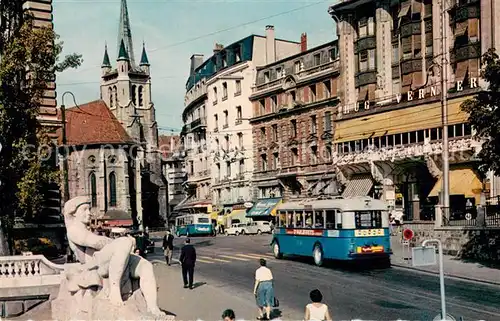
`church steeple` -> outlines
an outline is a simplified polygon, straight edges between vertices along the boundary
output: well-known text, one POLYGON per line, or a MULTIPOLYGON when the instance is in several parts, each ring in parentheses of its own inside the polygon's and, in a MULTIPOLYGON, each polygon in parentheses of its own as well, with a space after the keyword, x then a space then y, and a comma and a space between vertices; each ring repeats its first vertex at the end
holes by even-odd
POLYGON ((140 66, 148 66, 150 65, 149 62, 145 47, 145 43, 143 43, 143 47, 141 57, 140 66))
POLYGON ((103 60, 101 67, 102 68, 111 68, 110 60, 109 57, 107 47, 107 43, 105 46, 105 50, 103 60))
POLYGON ((121 47, 123 43, 125 52, 125 53, 129 60, 132 67, 135 67, 135 63, 133 45, 131 30, 129 17, 128 12, 127 4, 126 0, 121 0, 120 24, 119 24, 117 48, 119 48, 118 55, 119 59, 121 56, 121 47))

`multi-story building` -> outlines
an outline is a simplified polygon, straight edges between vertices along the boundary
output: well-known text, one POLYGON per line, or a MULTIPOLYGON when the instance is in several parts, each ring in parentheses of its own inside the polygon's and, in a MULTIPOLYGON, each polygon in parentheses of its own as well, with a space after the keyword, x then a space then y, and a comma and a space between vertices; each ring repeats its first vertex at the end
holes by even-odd
POLYGON ((180 142, 180 136, 176 135, 170 135, 168 136, 159 136, 159 148, 162 153, 163 173, 167 183, 167 221, 171 222, 175 215, 174 208, 182 202, 185 198, 183 184, 185 181, 187 176, 184 165, 184 152, 181 147, 180 142))
POLYGON ((251 122, 253 129, 255 171, 254 172, 255 198, 262 200, 267 199, 316 197, 322 195, 338 195, 333 159, 334 145, 333 138, 335 129, 336 107, 339 103, 338 83, 339 75, 338 43, 335 41, 307 50, 307 37, 302 35, 302 52, 259 68, 257 72, 256 86, 251 97, 254 117, 251 122))
POLYGON ((187 150, 188 185, 192 186, 196 201, 216 206, 218 210, 226 207, 229 211, 253 198, 251 182, 253 174, 253 148, 251 128, 249 120, 252 116, 252 105, 248 98, 255 81, 256 67, 265 65, 299 52, 301 45, 297 42, 275 39, 274 26, 266 26, 266 36, 251 35, 226 47, 220 44, 216 44, 213 55, 203 62, 203 56, 197 54, 191 58, 191 75, 187 83, 186 106, 184 113, 184 140, 187 150))
POLYGON ((186 83, 185 106, 182 114, 184 125, 181 132, 181 143, 186 154, 185 161, 185 169, 187 173, 187 180, 185 183, 185 189, 187 193, 187 197, 176 207, 175 211, 211 212, 210 181, 210 170, 207 143, 207 117, 206 108, 207 98, 206 79, 211 73, 203 62, 203 55, 194 54, 191 58, 190 75, 186 83))
POLYGON ((461 111, 461 104, 479 90, 480 57, 488 48, 497 46, 500 40, 498 23, 500 6, 494 1, 447 1, 443 13, 441 2, 409 0, 405 1, 342 1, 328 10, 337 24, 340 61, 340 79, 338 88, 341 104, 338 110, 334 136, 337 174, 344 186, 343 196, 373 195, 384 199, 405 212, 406 220, 431 218, 441 190, 442 120, 441 94, 443 89, 448 99, 447 110, 450 159, 451 217, 463 215, 466 206, 477 204, 483 188, 482 182, 475 172, 473 157, 480 147, 471 137, 471 129, 467 124, 467 115, 461 111), (441 74, 444 69, 444 80, 445 88, 441 82, 441 74))

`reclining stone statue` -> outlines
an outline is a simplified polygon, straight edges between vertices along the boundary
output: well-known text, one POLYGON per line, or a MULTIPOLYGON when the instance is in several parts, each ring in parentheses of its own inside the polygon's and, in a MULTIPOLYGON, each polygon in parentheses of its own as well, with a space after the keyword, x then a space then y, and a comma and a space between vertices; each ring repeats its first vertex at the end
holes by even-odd
MULTIPOLYGON (((67 265, 65 273, 66 278, 61 287, 59 296, 52 304, 53 318, 58 320, 65 319, 73 319, 81 314, 66 310, 74 309, 85 310, 89 319, 112 319, 120 316, 110 315, 106 316, 101 314, 125 313, 126 309, 120 309, 125 305, 124 298, 128 301, 134 294, 133 282, 139 279, 139 288, 146 306, 146 319, 166 319, 166 315, 160 310, 157 304, 157 286, 152 264, 148 261, 133 253, 136 245, 134 237, 126 236, 113 239, 92 233, 87 227, 90 219, 90 203, 88 197, 78 196, 66 202, 64 208, 64 216, 69 246, 80 263, 67 265), (103 305, 99 312, 95 312, 97 305, 103 305), (71 304, 67 302, 70 296, 74 299, 71 304)), ((135 300, 131 310, 140 309, 141 303, 135 300)), ((128 319, 134 317, 127 312, 128 319)))

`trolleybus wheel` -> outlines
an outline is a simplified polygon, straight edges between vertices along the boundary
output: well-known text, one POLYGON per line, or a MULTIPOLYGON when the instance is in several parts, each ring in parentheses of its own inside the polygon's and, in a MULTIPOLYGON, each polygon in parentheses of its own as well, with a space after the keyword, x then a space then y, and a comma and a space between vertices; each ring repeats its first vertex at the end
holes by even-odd
POLYGON ((317 266, 321 266, 323 263, 323 252, 320 245, 316 244, 313 250, 313 256, 314 262, 317 266))
POLYGON ((259 230, 257 230, 257 234, 260 235, 262 234, 262 232, 259 228, 259 230))
POLYGON ((186 232, 186 237, 190 237, 190 233, 188 232, 186 232))
POLYGON ((236 231, 235 234, 237 236, 241 233, 238 231, 236 231))
POLYGON ((229 236, 229 234, 226 230, 224 234, 226 235, 224 236, 229 236))
POLYGON ((241 233, 243 235, 245 235, 245 230, 242 230, 241 233))
POLYGON ((274 242, 273 245, 273 253, 276 259, 281 259, 283 256, 281 252, 280 253, 280 248, 278 243, 276 242, 274 242))

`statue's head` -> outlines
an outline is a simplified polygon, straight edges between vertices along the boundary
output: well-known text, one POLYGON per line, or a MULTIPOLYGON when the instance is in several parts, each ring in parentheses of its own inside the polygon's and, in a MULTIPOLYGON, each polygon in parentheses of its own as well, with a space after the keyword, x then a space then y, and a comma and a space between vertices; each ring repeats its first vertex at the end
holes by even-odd
POLYGON ((65 203, 64 208, 64 214, 65 220, 72 219, 80 222, 85 224, 89 223, 91 215, 90 210, 90 202, 87 196, 78 196, 71 199, 65 203))

